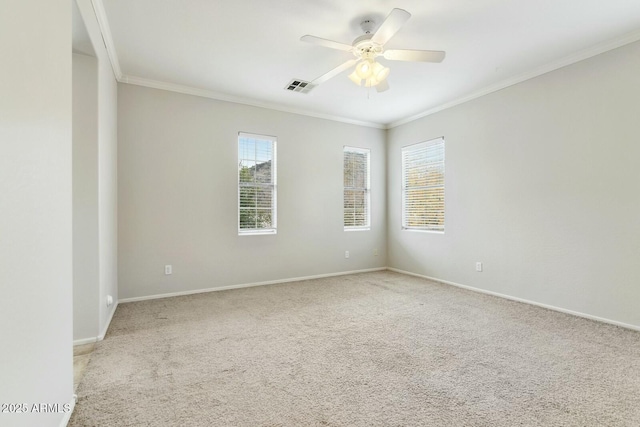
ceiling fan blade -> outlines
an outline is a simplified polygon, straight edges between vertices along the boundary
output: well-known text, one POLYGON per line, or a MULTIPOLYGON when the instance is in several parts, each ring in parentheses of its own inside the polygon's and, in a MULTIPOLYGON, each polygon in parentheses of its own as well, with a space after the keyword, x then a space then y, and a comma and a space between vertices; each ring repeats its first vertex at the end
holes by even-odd
POLYGON ((412 50, 386 50, 383 54, 384 58, 389 60, 406 61, 429 62, 434 62, 438 63, 444 60, 446 53, 443 51, 412 50))
POLYGON ((318 85, 330 79, 339 74, 345 70, 353 66, 357 61, 357 59, 353 59, 344 63, 312 81, 311 83, 314 85, 318 85))
POLYGON ((402 27, 411 16, 411 14, 405 10, 397 8, 394 8, 381 25, 371 39, 374 42, 383 45, 396 34, 398 30, 402 27))
POLYGON ((309 35, 304 35, 306 36, 302 36, 300 40, 306 42, 334 49, 346 51, 351 51, 353 46, 342 43, 313 36, 309 35))
POLYGON ((384 80, 376 85, 375 88, 378 93, 383 92, 389 89, 389 86, 387 80, 384 80))

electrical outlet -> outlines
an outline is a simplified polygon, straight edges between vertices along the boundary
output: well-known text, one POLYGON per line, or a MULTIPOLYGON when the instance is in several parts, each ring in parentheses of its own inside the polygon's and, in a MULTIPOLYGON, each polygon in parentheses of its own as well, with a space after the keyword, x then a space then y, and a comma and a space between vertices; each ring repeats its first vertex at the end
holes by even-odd
POLYGON ((172 265, 165 265, 165 275, 171 275, 172 273, 172 265))
POLYGON ((379 255, 378 250, 379 249, 374 249, 373 254, 374 256, 378 256, 379 255))
POLYGON ((483 266, 482 262, 476 262, 476 271, 478 272, 482 272, 483 270, 483 266))
POLYGON ((109 294, 106 298, 106 303, 107 307, 110 307, 113 303, 113 297, 110 295, 109 294))
POLYGON ((345 258, 349 258, 350 256, 350 255, 349 251, 345 251, 345 258))

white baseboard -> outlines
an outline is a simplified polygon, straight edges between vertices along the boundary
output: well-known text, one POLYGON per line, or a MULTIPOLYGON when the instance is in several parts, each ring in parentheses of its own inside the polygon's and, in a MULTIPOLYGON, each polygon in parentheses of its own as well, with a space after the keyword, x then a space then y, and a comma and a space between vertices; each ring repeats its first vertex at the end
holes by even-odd
POLYGON ((64 416, 62 420, 61 419, 60 427, 67 427, 68 424, 70 420, 74 410, 77 398, 77 394, 73 394, 71 399, 69 403, 70 405, 70 410, 64 414, 64 416))
POLYGON ((76 346, 88 344, 97 342, 103 340, 107 332, 116 310, 119 302, 117 300, 112 308, 106 323, 103 327, 101 333, 96 337, 92 337, 75 340, 73 341, 73 345, 76 346))
POLYGON ((97 341, 102 341, 106 335, 107 332, 114 315, 118 305, 119 301, 116 301, 112 308, 111 312, 109 314, 107 321, 103 327, 103 328, 100 334, 97 338, 97 341))
POLYGON ((91 337, 82 339, 74 340, 73 342, 73 346, 78 346, 87 344, 94 343, 98 341, 98 337, 91 337))
POLYGON ((227 290, 260 286, 284 283, 308 280, 330 277, 369 272, 387 270, 387 267, 378 267, 380 268, 375 268, 351 271, 324 274, 309 276, 291 278, 260 282, 226 286, 211 288, 178 292, 152 295, 148 296, 119 299, 117 303, 125 303, 172 297, 227 290))
POLYGON ((533 301, 507 295, 483 289, 444 280, 437 278, 419 274, 390 267, 386 269, 399 273, 405 274, 426 279, 472 291, 490 295, 510 300, 544 308, 551 310, 584 318, 609 324, 636 331, 640 331, 640 326, 633 325, 592 315, 533 301))

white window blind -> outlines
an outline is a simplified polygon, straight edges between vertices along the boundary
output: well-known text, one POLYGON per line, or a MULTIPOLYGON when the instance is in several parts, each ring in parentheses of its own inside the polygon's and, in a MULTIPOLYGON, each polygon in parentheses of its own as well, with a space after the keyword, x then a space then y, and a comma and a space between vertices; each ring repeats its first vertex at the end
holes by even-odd
POLYGON ((402 148, 402 227, 406 229, 444 232, 445 220, 445 145, 443 137, 432 140, 408 146, 402 148))
POLYGON ((277 198, 276 175, 276 137, 239 133, 238 140, 238 208, 239 234, 276 234, 276 202, 277 198))
POLYGON ((369 230, 370 224, 370 150, 366 149, 344 146, 344 230, 369 230))

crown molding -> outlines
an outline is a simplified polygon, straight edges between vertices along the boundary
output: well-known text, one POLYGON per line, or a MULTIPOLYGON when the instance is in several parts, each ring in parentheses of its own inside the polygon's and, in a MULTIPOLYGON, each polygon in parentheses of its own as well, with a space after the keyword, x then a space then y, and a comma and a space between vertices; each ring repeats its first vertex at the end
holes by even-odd
POLYGON ((272 103, 267 103, 204 89, 127 75, 123 74, 121 70, 118 58, 102 0, 90 0, 95 13, 106 49, 116 80, 121 83, 125 83, 159 89, 180 93, 198 96, 212 99, 257 107, 318 118, 350 124, 381 129, 386 129, 386 125, 381 123, 362 121, 339 116, 317 113, 298 108, 286 107, 272 103))
POLYGON ((261 102, 251 99, 239 97, 209 90, 155 80, 134 76, 123 75, 118 81, 124 83, 192 95, 222 101, 229 102, 278 111, 301 115, 334 121, 361 126, 382 129, 386 129, 385 125, 380 123, 361 121, 343 117, 318 113, 301 109, 282 106, 278 104, 261 102))
POLYGON ((110 61, 116 78, 118 82, 142 86, 198 96, 218 100, 318 118, 350 124, 388 130, 481 97, 589 58, 640 40, 640 29, 598 44, 530 71, 494 84, 462 97, 452 100, 411 116, 386 124, 356 120, 344 117, 318 113, 302 109, 282 106, 278 104, 262 102, 255 100, 189 86, 148 79, 140 77, 124 75, 121 70, 102 0, 91 0, 110 61))
POLYGON ((525 81, 595 56, 606 52, 640 40, 640 29, 617 38, 606 41, 537 68, 529 72, 502 81, 474 92, 466 96, 445 103, 412 116, 391 123, 386 126, 387 130, 416 120, 444 110, 467 102, 525 81))
POLYGON ((115 76, 118 81, 123 77, 112 36, 102 0, 90 0, 95 13, 106 50, 115 76))

